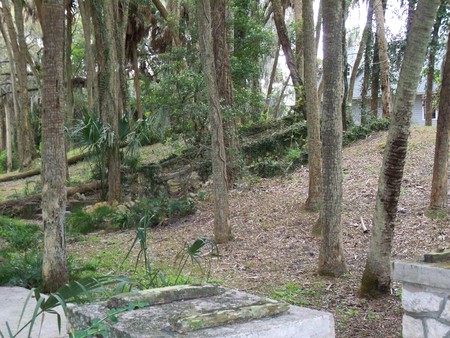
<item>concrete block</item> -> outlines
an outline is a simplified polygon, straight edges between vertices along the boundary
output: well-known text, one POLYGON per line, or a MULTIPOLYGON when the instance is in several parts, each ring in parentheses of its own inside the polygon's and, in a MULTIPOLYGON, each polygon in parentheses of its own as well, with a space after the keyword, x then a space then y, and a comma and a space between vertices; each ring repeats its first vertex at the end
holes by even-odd
MULTIPOLYGON (((250 320, 239 320, 226 324, 182 333, 176 332, 170 324, 174 317, 189 315, 193 313, 204 313, 219 312, 227 310, 267 303, 266 298, 228 289, 224 293, 209 297, 194 299, 175 301, 169 303, 146 307, 131 311, 126 311, 116 315, 117 319, 115 323, 104 321, 108 326, 109 338, 192 337, 216 337, 251 338, 278 337, 331 338, 335 336, 333 315, 329 313, 289 305, 288 311, 274 316, 250 320)), ((69 321, 74 329, 85 329, 95 318, 105 318, 108 310, 105 303, 72 307, 69 311, 69 321)))
POLYGON ((450 289, 450 269, 442 267, 438 264, 423 263, 417 262, 399 262, 397 261, 393 263, 393 279, 397 281, 417 284, 444 289, 450 289))
POLYGON ((450 333, 450 326, 445 325, 434 319, 426 319, 427 337, 428 338, 443 338, 448 334, 450 333))
POLYGON ((405 284, 402 291, 402 304, 405 311, 410 312, 416 313, 431 312, 439 312, 442 304, 444 300, 441 296, 436 295, 432 293, 420 291, 413 291, 405 284))
POLYGON ((447 299, 445 306, 440 316, 440 318, 450 323, 450 299, 447 299))
POLYGON ((402 327, 403 338, 425 338, 425 336, 423 324, 421 319, 417 319, 404 314, 403 319, 403 329, 402 327))

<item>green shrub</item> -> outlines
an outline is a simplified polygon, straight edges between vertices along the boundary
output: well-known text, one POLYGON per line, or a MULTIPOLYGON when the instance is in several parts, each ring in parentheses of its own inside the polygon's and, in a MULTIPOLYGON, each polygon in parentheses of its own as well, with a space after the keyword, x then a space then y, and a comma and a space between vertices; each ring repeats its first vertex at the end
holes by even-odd
POLYGON ((254 174, 260 177, 265 178, 270 178, 275 176, 282 175, 284 172, 284 167, 282 163, 276 160, 270 159, 265 159, 262 161, 258 162, 254 164, 250 167, 250 171, 254 174))
POLYGON ((179 218, 187 216, 196 212, 196 207, 189 198, 182 198, 184 199, 180 199, 176 200, 176 199, 169 200, 167 207, 167 211, 169 218, 179 218))
POLYGON ((80 233, 85 234, 96 230, 110 227, 111 222, 114 218, 116 216, 116 212, 108 206, 101 206, 96 208, 91 212, 87 212, 81 209, 73 211, 66 219, 66 224, 69 231, 74 234, 80 233))
POLYGON ((39 286, 41 282, 42 250, 43 234, 38 225, 30 224, 26 224, 20 221, 0 216, 0 240, 5 242, 0 252, 0 285, 13 286, 20 286, 29 288, 39 286))
POLYGON ((366 138, 369 135, 374 132, 386 130, 389 128, 389 120, 385 119, 377 119, 373 118, 365 125, 356 125, 351 128, 344 133, 343 138, 343 146, 347 145, 358 140, 366 138))

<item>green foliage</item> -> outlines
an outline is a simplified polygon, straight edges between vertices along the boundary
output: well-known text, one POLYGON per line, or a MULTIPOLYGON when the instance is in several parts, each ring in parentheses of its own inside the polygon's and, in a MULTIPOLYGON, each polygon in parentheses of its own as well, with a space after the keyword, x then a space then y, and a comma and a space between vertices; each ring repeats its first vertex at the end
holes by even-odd
POLYGON ((249 168, 251 172, 260 177, 265 178, 269 178, 281 175, 285 172, 284 171, 282 163, 276 160, 272 159, 267 159, 267 158, 257 162, 251 166, 249 168))
POLYGON ((117 214, 114 210, 107 206, 101 206, 96 208, 91 212, 87 212, 81 209, 75 210, 67 217, 66 221, 66 225, 69 232, 73 234, 85 234, 99 229, 106 228, 110 227, 111 220, 115 219, 117 214))
POLYGON ((41 281, 42 251, 43 234, 38 225, 26 224, 22 222, 0 216, 0 243, 5 242, 0 251, 0 285, 31 287, 40 285, 41 281))
POLYGON ((372 119, 365 125, 356 125, 351 128, 344 133, 343 138, 343 145, 347 145, 355 141, 366 138, 369 135, 374 132, 386 130, 389 128, 389 120, 385 119, 372 119))
MULTIPOLYGON (((0 174, 6 173, 7 169, 7 155, 6 150, 4 150, 0 152, 0 174)), ((12 170, 16 170, 18 167, 18 160, 17 156, 12 156, 12 170)))
POLYGON ((167 213, 170 219, 171 218, 181 218, 189 215, 195 213, 196 209, 195 205, 190 199, 186 198, 181 198, 183 199, 172 199, 168 201, 167 208, 167 213))

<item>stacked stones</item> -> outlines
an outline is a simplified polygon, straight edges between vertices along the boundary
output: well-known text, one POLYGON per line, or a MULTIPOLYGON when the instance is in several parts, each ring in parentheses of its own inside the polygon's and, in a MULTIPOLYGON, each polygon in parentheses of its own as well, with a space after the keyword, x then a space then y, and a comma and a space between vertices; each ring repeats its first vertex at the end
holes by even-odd
POLYGON ((402 305, 404 310, 403 323, 403 338, 450 338, 450 269, 438 264, 396 262, 394 266, 394 279, 403 282, 402 297, 402 305))

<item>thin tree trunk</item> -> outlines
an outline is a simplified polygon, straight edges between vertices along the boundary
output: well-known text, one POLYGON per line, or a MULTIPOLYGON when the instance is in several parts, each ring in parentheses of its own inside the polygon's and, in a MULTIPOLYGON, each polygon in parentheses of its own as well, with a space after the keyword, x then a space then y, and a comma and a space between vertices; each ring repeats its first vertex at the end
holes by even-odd
POLYGON ((382 118, 389 118, 391 111, 391 93, 389 79, 389 61, 387 49, 388 45, 385 34, 384 13, 383 5, 381 0, 374 0, 374 10, 376 21, 376 25, 379 55, 380 66, 381 72, 380 71, 381 80, 382 102, 382 118))
POLYGON ((64 67, 63 63, 64 51, 64 5, 63 0, 43 0, 42 13, 46 23, 42 25, 43 30, 44 52, 43 64, 44 68, 43 107, 42 122, 42 179, 43 185, 42 214, 44 225, 44 251, 42 268, 43 288, 44 292, 54 292, 68 281, 68 275, 65 242, 65 230, 64 225, 66 206, 66 188, 65 183, 66 173, 64 123, 64 67))
POLYGON ((373 14, 372 7, 372 1, 370 0, 368 9, 366 25, 365 25, 358 50, 352 70, 349 85, 348 93, 347 102, 350 107, 352 106, 353 100, 354 87, 358 71, 362 58, 365 48, 368 37, 369 31, 371 30, 372 18, 373 14))
POLYGON ((301 102, 302 94, 301 87, 303 86, 303 82, 298 69, 298 65, 296 63, 296 59, 291 47, 291 44, 288 35, 288 33, 284 19, 283 10, 281 5, 280 0, 272 0, 272 4, 273 14, 275 24, 277 31, 278 37, 284 53, 287 65, 289 69, 292 81, 294 86, 295 98, 296 103, 295 104, 296 109, 299 108, 299 103, 301 102))
MULTIPOLYGON (((266 102, 269 102, 270 98, 270 97, 272 94, 274 81, 275 81, 276 72, 278 64, 279 55, 280 49, 280 44, 278 43, 271 72, 270 78, 267 91, 266 98, 266 102)), ((269 107, 267 107, 267 111, 269 111, 269 107)))
POLYGON ((379 39, 377 34, 375 34, 375 39, 374 46, 372 67, 371 86, 371 111, 372 115, 376 120, 378 117, 378 104, 379 100, 380 78, 380 70, 379 47, 379 39))
POLYGON ((342 205, 342 115, 340 111, 342 100, 342 36, 343 14, 342 1, 324 0, 323 10, 324 32, 324 94, 322 118, 322 133, 323 191, 321 215, 321 222, 323 226, 322 239, 319 256, 319 274, 335 276, 343 275, 347 270, 343 250, 341 217, 342 205))
POLYGON ((20 169, 27 167, 30 163, 35 154, 33 137, 31 132, 31 128, 28 116, 29 112, 28 107, 27 75, 26 66, 25 52, 26 47, 23 29, 22 2, 15 0, 17 3, 14 8, 15 18, 17 25, 17 33, 14 25, 9 1, 2 1, 3 13, 8 31, 14 58, 18 82, 18 88, 20 103, 20 108, 16 112, 16 127, 17 139, 21 141, 17 143, 17 153, 19 161, 19 165, 20 169))
POLYGON ((5 122, 6 144, 6 152, 7 158, 6 169, 9 173, 12 169, 12 122, 10 109, 7 101, 6 99, 4 103, 5 115, 5 122))
POLYGON ((425 98, 425 126, 432 126, 432 117, 434 109, 433 104, 433 91, 435 67, 436 55, 438 47, 439 41, 439 30, 441 25, 442 19, 442 15, 438 15, 441 10, 445 12, 445 8, 448 4, 444 1, 439 8, 437 17, 433 29, 431 40, 429 47, 428 60, 428 66, 426 87, 425 98))
POLYGON ((91 42, 91 6, 92 8, 91 0, 78 0, 83 29, 83 33, 85 41, 86 66, 87 82, 87 97, 88 111, 90 114, 94 114, 98 113, 98 106, 94 104, 97 91, 95 65, 94 53, 91 42))
POLYGON ((299 75, 304 80, 304 59, 303 36, 303 19, 302 0, 293 0, 293 4, 295 24, 296 39, 295 42, 295 51, 296 63, 298 67, 299 75))
POLYGON ((315 51, 314 28, 314 21, 313 0, 303 0, 303 23, 304 33, 303 37, 304 45, 304 66, 305 96, 306 100, 305 105, 307 116, 308 146, 309 181, 308 196, 304 207, 309 210, 317 210, 321 204, 322 182, 322 166, 321 151, 320 128, 320 122, 319 105, 317 87, 317 68, 316 70, 317 59, 315 51))
POLYGON ((136 96, 136 101, 137 119, 142 121, 143 117, 143 113, 141 99, 140 82, 139 75, 139 71, 137 53, 138 53, 137 49, 137 45, 132 46, 132 63, 134 75, 134 84, 136 96))
POLYGON ((440 209, 447 210, 448 206, 448 180, 449 142, 450 120, 450 31, 449 33, 449 38, 447 41, 447 49, 443 72, 442 73, 442 83, 440 91, 439 112, 437 124, 436 141, 434 159, 433 173, 430 204, 430 209, 440 209))
POLYGON ((224 138, 218 89, 216 77, 216 71, 214 62, 214 58, 211 22, 211 9, 209 0, 197 0, 197 17, 198 21, 200 49, 208 95, 209 107, 209 115, 211 130, 211 156, 213 172, 215 206, 214 219, 214 236, 217 243, 227 242, 232 237, 229 219, 228 191, 226 173, 226 155, 224 143, 224 138))
POLYGON ((286 89, 289 83, 290 78, 290 74, 286 79, 282 87, 282 89, 275 105, 273 113, 275 119, 279 119, 281 116, 280 111, 280 107, 282 100, 283 100, 286 89))
MULTIPOLYGON (((74 108, 73 86, 72 81, 73 74, 71 57, 72 53, 72 29, 74 18, 71 8, 67 8, 65 18, 66 16, 65 39, 65 72, 66 94, 66 124, 70 134, 73 128, 74 108)), ((70 139, 67 146, 70 150, 70 139)))
POLYGON ((315 34, 316 32, 315 41, 316 54, 317 56, 320 40, 321 31, 322 25, 322 9, 323 5, 322 4, 323 0, 319 0, 319 4, 317 21, 316 25, 315 34))
POLYGON ((391 255, 392 243, 394 236, 395 222, 404 168, 411 122, 411 113, 421 72, 432 27, 440 0, 419 0, 418 7, 415 13, 415 18, 411 25, 407 38, 407 43, 396 93, 394 107, 379 178, 375 209, 373 219, 372 235, 367 259, 361 283, 360 292, 361 296, 376 296, 380 294, 386 294, 390 292, 391 275, 390 271, 391 265, 390 261, 391 255))
POLYGON ((177 25, 175 21, 176 17, 175 17, 168 12, 163 3, 159 0, 152 0, 153 3, 160 13, 161 15, 167 23, 169 30, 172 36, 174 47, 177 48, 181 47, 181 43, 178 30, 177 25))
MULTIPOLYGON (((219 97, 224 105, 231 109, 233 103, 231 71, 227 39, 227 33, 226 18, 227 4, 225 0, 216 0, 211 2, 211 19, 214 23, 212 26, 212 32, 214 59, 219 97)), ((227 182, 230 188, 235 180, 241 176, 239 162, 239 147, 237 125, 233 116, 225 116, 224 121, 224 132, 227 161, 227 182)))
POLYGON ((364 125, 368 122, 368 117, 370 116, 369 112, 368 101, 368 92, 371 74, 371 59, 373 48, 373 43, 372 20, 372 16, 370 16, 370 23, 368 27, 368 31, 367 38, 364 55, 364 73, 361 91, 361 124, 364 125))

